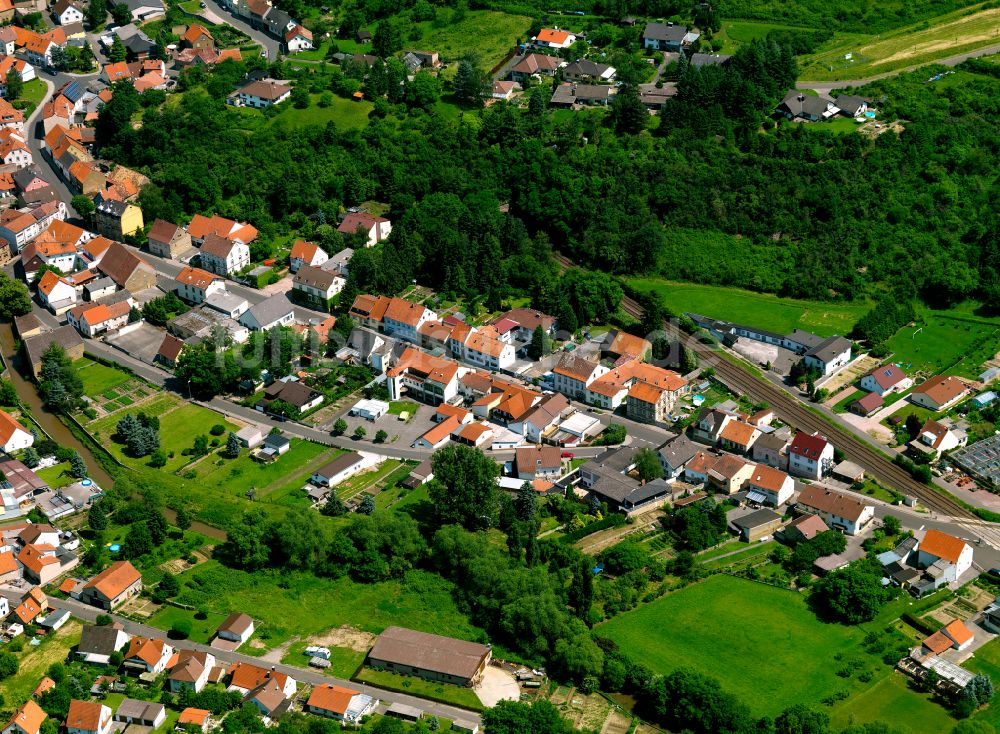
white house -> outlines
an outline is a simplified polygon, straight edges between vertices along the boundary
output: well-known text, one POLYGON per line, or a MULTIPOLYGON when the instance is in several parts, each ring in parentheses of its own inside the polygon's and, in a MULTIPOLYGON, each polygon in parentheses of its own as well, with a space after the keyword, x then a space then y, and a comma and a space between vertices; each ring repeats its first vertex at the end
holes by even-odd
POLYGON ((297 25, 285 33, 284 40, 288 53, 294 53, 302 51, 310 50, 314 48, 313 39, 313 33, 301 25, 297 25))
POLYGON ((372 215, 366 212, 349 212, 345 216, 338 227, 338 231, 346 235, 351 235, 360 231, 367 236, 365 244, 368 248, 388 237, 392 230, 391 221, 383 217, 372 215))
POLYGON ((796 433, 792 443, 788 450, 789 466, 790 473, 796 476, 812 479, 819 479, 832 468, 834 456, 834 446, 819 434, 808 434, 800 431, 796 433))
POLYGON ((250 82, 237 90, 236 96, 239 106, 258 108, 264 108, 279 104, 289 98, 292 90, 290 86, 272 80, 268 81, 262 80, 250 82))
POLYGON ((175 278, 177 294, 180 298, 190 303, 199 304, 204 302, 208 296, 225 291, 225 282, 223 278, 200 268, 186 267, 175 278))
POLYGON ((362 718, 370 713, 379 702, 375 699, 358 691, 330 684, 322 684, 314 687, 304 709, 313 714, 354 724, 358 723, 362 718))
POLYGON ((7 454, 30 447, 34 441, 34 435, 31 433, 8 413, 4 411, 0 410, 0 446, 7 454))
POLYGON ((289 259, 291 272, 296 273, 301 266, 306 265, 315 267, 319 267, 329 260, 327 253, 315 243, 305 241, 300 239, 295 241, 291 249, 289 259))
POLYGON ((64 26, 76 23, 82 23, 85 16, 80 6, 73 0, 58 0, 52 8, 52 15, 54 19, 59 25, 64 26))
POLYGON ((168 682, 170 691, 175 693, 185 689, 200 692, 208 682, 211 673, 216 664, 215 656, 209 653, 183 650, 178 652, 176 661, 169 671, 168 682))
POLYGON ((242 325, 252 330, 268 330, 276 326, 286 326, 294 322, 294 312, 292 304, 284 294, 276 294, 256 304, 243 313, 239 320, 242 325))
POLYGON ((876 368, 862 377, 858 384, 862 389, 883 396, 893 392, 903 392, 912 385, 912 379, 906 376, 901 369, 891 363, 876 368))
POLYGON ((911 402, 936 412, 948 409, 962 400, 968 393, 967 387, 958 377, 938 375, 930 378, 913 389, 908 398, 911 402))
POLYGON ((942 581, 946 583, 954 582, 971 568, 973 560, 973 549, 971 545, 956 537, 934 529, 928 529, 918 544, 917 565, 922 568, 927 568, 939 562, 944 566, 943 570, 942 581))
POLYGON ((37 291, 39 301, 49 310, 56 315, 61 315, 75 306, 77 299, 77 293, 75 287, 64 278, 51 271, 45 271, 39 281, 37 291))
POLYGON ((92 338, 106 332, 121 328, 127 324, 131 314, 132 301, 129 299, 108 305, 93 302, 82 304, 70 310, 67 317, 69 324, 73 326, 83 335, 92 338))
POLYGON ((239 240, 234 240, 214 234, 207 234, 200 249, 201 264, 204 269, 212 273, 228 277, 248 267, 250 263, 250 252, 248 246, 239 240))
POLYGON ((351 451, 334 459, 315 471, 311 478, 312 483, 320 486, 333 487, 359 472, 364 466, 364 459, 358 454, 351 451))
POLYGON ((571 353, 562 355, 558 363, 552 370, 552 382, 554 389, 572 399, 582 399, 586 396, 588 388, 593 381, 608 373, 609 369, 602 365, 571 353))
POLYGON ((937 421, 930 419, 925 422, 915 440, 910 443, 910 449, 929 456, 933 452, 937 452, 937 456, 943 453, 966 445, 967 435, 965 431, 957 428, 950 428, 937 421))
POLYGON ((70 704, 66 724, 68 734, 107 734, 111 731, 113 722, 112 711, 108 706, 98 703, 73 699, 70 704))
POLYGON ((127 650, 124 655, 124 664, 126 668, 142 672, 157 674, 164 671, 174 652, 173 648, 162 640, 137 636, 132 639, 127 650))
POLYGON ((576 42, 577 36, 574 34, 557 28, 554 29, 542 28, 534 39, 534 45, 541 48, 546 48, 561 49, 568 48, 576 42))
POLYGON ((852 342, 844 337, 833 336, 824 340, 805 353, 804 358, 806 365, 814 368, 824 375, 828 375, 845 366, 851 361, 852 342))
POLYGON ((782 471, 765 465, 756 465, 749 479, 745 482, 744 487, 748 492, 747 499, 758 504, 774 507, 779 507, 790 500, 794 491, 794 481, 789 475, 782 471))
POLYGON ((801 491, 796 503, 796 510, 803 513, 818 515, 831 528, 838 529, 849 535, 855 535, 864 530, 874 517, 874 505, 864 503, 854 497, 816 485, 808 485, 801 491))
POLYGON ((14 711, 12 717, 2 730, 2 734, 39 734, 42 724, 48 716, 33 699, 28 699, 25 703, 14 711))
POLYGON ((254 634, 254 620, 248 615, 241 613, 233 613, 217 628, 217 636, 222 639, 240 643, 241 644, 247 641, 254 634))
POLYGON ((305 295, 310 300, 321 302, 325 311, 332 299, 343 290, 346 284, 346 279, 339 274, 309 265, 302 265, 293 277, 293 289, 305 295))
POLYGON ((115 722, 151 729, 155 729, 163 723, 166 717, 166 709, 164 704, 137 699, 126 698, 120 704, 114 716, 115 722))

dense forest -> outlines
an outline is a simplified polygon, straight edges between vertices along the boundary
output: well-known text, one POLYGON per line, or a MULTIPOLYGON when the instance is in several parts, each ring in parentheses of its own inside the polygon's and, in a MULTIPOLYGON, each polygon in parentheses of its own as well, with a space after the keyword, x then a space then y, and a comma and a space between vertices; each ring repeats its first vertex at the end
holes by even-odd
MULTIPOLYGON (((1000 302, 1000 258, 997 239, 1000 80, 983 75, 955 86, 926 85, 927 71, 879 82, 865 90, 888 118, 903 118, 904 131, 870 140, 859 135, 826 133, 821 125, 776 124, 767 113, 794 78, 794 60, 779 45, 760 42, 744 48, 728 68, 687 69, 676 97, 656 120, 635 115, 636 95, 625 87, 610 115, 595 110, 557 118, 535 97, 526 111, 498 103, 486 110, 465 110, 455 121, 441 114, 438 107, 404 93, 379 101, 364 130, 340 130, 335 124, 289 129, 281 125, 246 127, 246 117, 222 102, 246 69, 228 61, 212 75, 199 70, 182 81, 183 95, 176 105, 146 107, 138 131, 129 122, 146 100, 120 89, 99 119, 98 136, 108 156, 149 172, 155 184, 142 193, 145 217, 180 220, 197 212, 214 212, 253 222, 267 239, 292 230, 307 238, 335 221, 341 208, 374 199, 386 202, 395 225, 387 247, 360 260, 352 288, 392 291, 414 278, 446 293, 493 299, 524 293, 551 306, 545 294, 560 287, 546 253, 554 247, 586 266, 612 273, 653 273, 677 279, 737 286, 801 297, 851 298, 894 290, 947 304, 975 294, 1000 302), (510 215, 500 213, 500 203, 509 203, 510 215)), ((327 64, 305 72, 278 65, 270 72, 314 93, 345 88, 345 71, 327 64)))

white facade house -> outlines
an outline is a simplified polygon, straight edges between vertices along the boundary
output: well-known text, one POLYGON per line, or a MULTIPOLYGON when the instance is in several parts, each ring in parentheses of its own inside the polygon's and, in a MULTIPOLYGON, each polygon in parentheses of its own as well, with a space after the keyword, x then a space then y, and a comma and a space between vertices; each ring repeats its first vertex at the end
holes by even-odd
POLYGON ((112 728, 113 722, 112 710, 107 706, 99 703, 87 701, 74 700, 71 701, 66 722, 66 727, 68 734, 109 734, 112 728))
POLYGON ((76 3, 69 0, 59 0, 53 8, 52 14, 54 19, 59 25, 64 26, 76 23, 82 23, 85 17, 83 11, 76 3))
POLYGON ((289 98, 292 90, 290 86, 273 81, 262 81, 250 82, 236 92, 236 97, 239 106, 258 108, 264 108, 279 104, 289 98))
POLYGON ((251 330, 268 330, 277 326, 287 326, 294 322, 294 310, 291 303, 284 294, 276 294, 256 304, 243 313, 239 320, 241 324, 251 330))
POLYGON ((9 454, 30 447, 34 441, 34 435, 10 415, 4 411, 0 411, 0 449, 9 454))
POLYGON ((780 507, 791 499, 794 491, 794 480, 789 475, 782 471, 765 465, 757 465, 753 470, 748 480, 744 483, 744 487, 748 492, 748 500, 772 507, 780 507))
POLYGON ((310 298, 321 302, 326 305, 338 294, 343 290, 346 284, 346 279, 339 274, 309 265, 301 265, 293 278, 293 290, 298 291, 310 298))
POLYGON ((918 545, 917 565, 923 568, 927 568, 936 564, 943 567, 942 581, 950 583, 956 581, 973 566, 973 547, 961 539, 934 529, 928 529, 918 545))
POLYGON ((817 369, 823 375, 829 375, 850 363, 853 344, 850 340, 839 336, 834 336, 824 340, 805 353, 804 360, 807 366, 817 369))
POLYGON ((817 485, 809 485, 802 490, 796 502, 796 510, 802 513, 818 515, 828 527, 839 530, 849 535, 856 535, 864 530, 874 518, 874 505, 865 503, 852 496, 817 485))
POLYGON ((185 267, 178 275, 175 281, 177 286, 177 295, 182 299, 190 303, 199 304, 203 303, 209 295, 225 292, 225 282, 223 278, 200 268, 185 267))
POLYGON ((241 644, 245 642, 253 635, 255 628, 254 621, 249 615, 241 613, 232 613, 220 626, 217 630, 217 636, 222 639, 236 642, 241 644))
POLYGON ((903 373, 901 369, 892 364, 878 367, 862 377, 858 384, 862 389, 883 396, 895 392, 902 392, 912 386, 913 381, 903 373))
POLYGON ((60 315, 75 306, 77 301, 77 292, 74 286, 64 278, 60 277, 51 271, 46 271, 39 281, 37 292, 39 301, 49 310, 56 315, 60 315))
POLYGON ((797 432, 788 451, 790 473, 800 477, 818 480, 833 467, 834 449, 832 444, 820 435, 797 432))
POLYGON ((363 469, 365 465, 365 460, 358 453, 350 452, 337 457, 322 467, 316 470, 311 478, 312 483, 320 486, 333 487, 339 484, 363 469))
POLYGON ((213 234, 208 234, 205 238, 200 251, 201 264, 204 269, 211 273, 228 277, 247 268, 250 263, 250 255, 249 246, 238 240, 233 240, 213 234))

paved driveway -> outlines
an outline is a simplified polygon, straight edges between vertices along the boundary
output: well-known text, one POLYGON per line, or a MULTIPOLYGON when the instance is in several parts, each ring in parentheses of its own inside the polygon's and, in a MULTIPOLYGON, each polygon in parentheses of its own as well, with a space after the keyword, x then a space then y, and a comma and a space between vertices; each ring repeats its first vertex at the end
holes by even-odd
POLYGON ((491 707, 502 700, 519 700, 520 690, 514 675, 500 668, 490 665, 486 668, 482 681, 474 689, 477 695, 485 706, 491 707))

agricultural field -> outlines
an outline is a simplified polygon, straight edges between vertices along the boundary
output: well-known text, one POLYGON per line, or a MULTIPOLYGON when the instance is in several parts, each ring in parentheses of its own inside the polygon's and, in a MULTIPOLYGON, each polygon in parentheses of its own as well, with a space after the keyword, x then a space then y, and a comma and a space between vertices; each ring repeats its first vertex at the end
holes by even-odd
POLYGON ((847 302, 819 302, 791 299, 734 288, 673 282, 654 278, 630 278, 627 283, 642 292, 653 290, 662 296, 666 305, 676 313, 692 312, 719 319, 732 321, 786 334, 797 328, 811 331, 821 336, 849 334, 857 320, 869 310, 870 305, 867 301, 847 302))
POLYGON ((800 78, 813 81, 866 78, 928 63, 974 50, 1000 42, 1000 8, 985 4, 968 9, 960 10, 925 21, 876 35, 852 34, 839 34, 822 46, 818 52, 800 59, 800 78))
POLYGON ((312 572, 286 572, 268 571, 252 573, 227 568, 212 560, 180 575, 182 590, 176 601, 217 614, 228 614, 234 611, 248 612, 258 621, 255 638, 268 648, 281 644, 293 636, 303 638, 345 625, 354 625, 364 631, 377 634, 390 625, 401 625, 439 634, 474 640, 483 640, 483 633, 472 626, 453 601, 450 583, 435 574, 410 570, 403 579, 370 584, 359 584, 346 577, 335 579, 317 577, 312 572))
POLYGON ((629 656, 663 674, 683 666, 719 679, 724 689, 738 696, 758 715, 774 716, 786 707, 798 703, 814 706, 837 690, 855 694, 872 687, 854 678, 866 670, 879 679, 890 671, 878 660, 868 655, 862 647, 865 629, 821 623, 807 606, 803 597, 795 593, 723 575, 717 575, 598 626, 597 633, 616 641, 629 656), (849 666, 848 678, 839 677, 836 671, 849 666), (781 697, 772 695, 780 689, 781 697))
MULTIPOLYGON (((160 418, 160 447, 168 456, 168 461, 161 471, 166 472, 174 471, 191 461, 190 457, 182 454, 183 450, 191 447, 196 436, 200 434, 209 435, 212 426, 223 425, 225 430, 219 443, 224 443, 226 434, 230 431, 238 430, 237 426, 213 411, 188 402, 173 394, 160 393, 149 400, 130 406, 130 410, 141 411, 160 418)), ((100 443, 106 445, 113 455, 124 463, 132 465, 145 465, 148 460, 144 458, 137 460, 125 455, 123 445, 110 440, 123 413, 119 412, 100 419, 88 425, 88 429, 100 443)))

